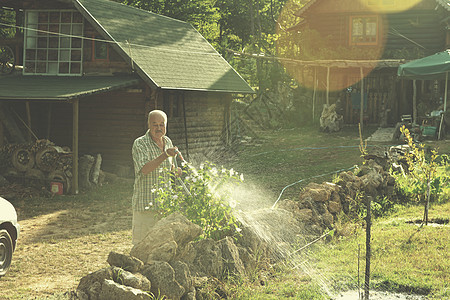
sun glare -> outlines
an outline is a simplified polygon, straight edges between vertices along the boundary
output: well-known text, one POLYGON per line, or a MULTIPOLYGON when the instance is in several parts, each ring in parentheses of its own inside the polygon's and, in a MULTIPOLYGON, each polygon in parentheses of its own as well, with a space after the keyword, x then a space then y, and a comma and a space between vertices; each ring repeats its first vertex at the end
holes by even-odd
MULTIPOLYGON (((355 1, 342 2, 340 6, 332 5, 325 10, 323 6, 305 6, 301 9, 295 5, 295 0, 290 0, 285 5, 279 17, 277 49, 280 60, 292 77, 296 79, 301 86, 317 90, 343 90, 353 85, 369 74, 376 66, 384 51, 386 32, 388 28, 387 17, 383 14, 373 12, 366 7, 367 3, 354 9, 355 1), (345 13, 349 11, 356 13, 345 13)), ((372 3, 384 2, 380 0, 372 3)))
POLYGON ((420 0, 358 0, 364 5, 365 5, 374 12, 379 13, 392 13, 404 11, 408 10, 422 1, 420 0))

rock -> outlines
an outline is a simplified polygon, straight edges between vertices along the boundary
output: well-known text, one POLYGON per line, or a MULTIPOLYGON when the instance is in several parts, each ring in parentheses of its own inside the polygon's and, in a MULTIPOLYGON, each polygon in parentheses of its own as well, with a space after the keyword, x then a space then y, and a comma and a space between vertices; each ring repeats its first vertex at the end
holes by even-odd
POLYGON ((255 256, 251 253, 249 252, 247 248, 242 247, 238 247, 239 255, 240 258, 245 267, 246 273, 255 271, 257 267, 257 262, 255 256))
POLYGON ((239 256, 239 251, 237 247, 233 241, 231 237, 226 237, 218 242, 221 248, 222 258, 223 259, 224 271, 230 274, 236 275, 245 276, 245 269, 244 265, 239 256))
POLYGON ((363 177, 364 189, 369 195, 375 195, 377 194, 377 190, 381 185, 383 183, 383 179, 382 175, 378 172, 374 170, 373 170, 363 177))
POLYGON ((163 295, 172 300, 176 300, 180 299, 186 292, 183 286, 178 283, 175 278, 175 272, 171 265, 167 262, 161 261, 152 261, 147 264, 142 270, 142 274, 149 279, 152 284, 151 291, 156 298, 163 295))
POLYGON ((344 123, 343 119, 343 115, 338 114, 336 111, 336 104, 328 105, 324 104, 322 113, 320 119, 320 128, 322 131, 329 132, 335 132, 340 131, 343 127, 344 123))
POLYGON ((217 242, 211 239, 207 238, 199 241, 193 244, 188 249, 183 255, 184 256, 179 259, 187 263, 191 273, 194 276, 210 276, 214 277, 219 278, 223 275, 223 267, 222 255, 220 247, 217 242))
POLYGON ((322 185, 321 185, 314 183, 309 183, 305 188, 300 194, 299 198, 301 199, 310 197, 313 201, 318 202, 326 202, 329 198, 331 194, 331 192, 326 188, 322 185))
POLYGON ((158 221, 152 229, 144 239, 132 248, 130 255, 141 260, 145 263, 149 263, 155 260, 163 261, 167 262, 173 260, 178 252, 182 252, 184 247, 191 241, 198 237, 202 232, 201 227, 191 222, 180 213, 175 213, 158 221))
POLYGON ((341 212, 342 208, 341 202, 335 201, 330 201, 328 204, 328 211, 333 214, 339 214, 341 212))
POLYGON ((184 288, 187 293, 191 293, 191 297, 193 292, 194 300, 195 298, 195 288, 194 288, 191 276, 190 271, 186 263, 179 261, 175 261, 170 263, 175 273, 175 280, 184 288))
POLYGON ((104 268, 91 273, 85 276, 81 279, 77 288, 77 294, 80 298, 85 299, 98 299, 98 296, 101 289, 101 286, 105 279, 112 280, 113 276, 112 267, 107 267, 109 268, 104 268), (85 295, 88 298, 84 298, 85 295))
POLYGON ((123 269, 124 270, 134 273, 138 272, 140 268, 144 265, 142 261, 134 257, 121 254, 111 251, 108 256, 107 261, 108 262, 110 266, 115 266, 123 269))
POLYGON ((114 282, 127 286, 145 291, 150 291, 151 289, 151 282, 146 277, 141 274, 137 273, 134 274, 117 267, 113 267, 113 278, 114 282))
POLYGON ((121 300, 125 299, 130 300, 144 300, 149 299, 147 300, 155 299, 151 295, 141 290, 119 284, 111 280, 105 279, 101 287, 101 291, 98 298, 100 300, 121 300))
POLYGON ((313 211, 311 209, 305 208, 303 210, 302 208, 299 212, 298 218, 306 223, 308 223, 312 220, 313 216, 313 211))
POLYGON ((324 224, 328 229, 332 229, 333 225, 333 215, 331 213, 327 212, 322 215, 322 219, 324 224))

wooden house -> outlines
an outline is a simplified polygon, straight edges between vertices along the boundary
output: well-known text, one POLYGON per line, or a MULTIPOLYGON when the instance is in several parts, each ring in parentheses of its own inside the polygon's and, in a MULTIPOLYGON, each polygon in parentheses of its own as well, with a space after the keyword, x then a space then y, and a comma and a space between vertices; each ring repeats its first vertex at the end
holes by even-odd
MULTIPOLYGON (((147 128, 147 113, 154 109, 163 109, 168 115, 168 135, 187 157, 213 151, 229 143, 230 104, 234 93, 253 93, 252 89, 210 44, 188 23, 108 0, 5 0, 0 6, 16 10, 16 16, 21 16, 16 23, 23 30, 17 30, 18 44, 14 44, 18 49, 18 64, 23 66, 23 70, 17 74, 0 76, 0 104, 5 103, 21 117, 37 138, 47 138, 58 145, 72 147, 75 158, 84 153, 100 153, 103 157, 103 169, 112 171, 118 165, 132 166, 131 149, 134 139, 144 134, 147 128)), ((0 130, 0 144, 9 136, 0 130)), ((79 167, 74 159, 74 171, 79 167)), ((78 183, 74 182, 74 192, 78 183)))
MULTIPOLYGON (((399 65, 408 61, 430 55, 446 49, 450 46, 450 0, 413 0, 409 1, 395 0, 311 0, 295 13, 300 22, 290 30, 297 33, 299 38, 300 51, 297 62, 290 65, 309 87, 323 88, 322 103, 331 104, 339 98, 343 105, 344 119, 345 123, 357 123, 361 121, 385 125, 399 122, 402 114, 412 115, 412 81, 398 79, 396 75, 399 65), (317 55, 304 58, 305 53, 317 55)), ((439 107, 439 98, 443 91, 444 82, 424 81, 420 85, 418 99, 423 99, 423 110, 439 107)))

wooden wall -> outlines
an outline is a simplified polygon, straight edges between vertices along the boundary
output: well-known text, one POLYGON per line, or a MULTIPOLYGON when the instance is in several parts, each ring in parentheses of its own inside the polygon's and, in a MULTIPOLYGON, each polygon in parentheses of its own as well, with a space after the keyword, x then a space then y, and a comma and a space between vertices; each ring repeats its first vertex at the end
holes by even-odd
POLYGON ((382 51, 379 56, 374 58, 406 58, 401 54, 408 55, 405 51, 417 49, 423 52, 425 56, 444 50, 446 45, 446 33, 445 24, 441 22, 449 13, 442 8, 435 10, 435 2, 431 0, 425 0, 416 6, 406 11, 402 12, 385 14, 378 12, 371 11, 357 0, 347 0, 343 1, 320 1, 306 12, 304 16, 308 23, 310 28, 318 31, 323 38, 327 38, 332 46, 349 46, 350 16, 363 15, 378 15, 380 24, 379 27, 379 41, 377 46, 368 46, 364 45, 359 47, 365 49, 378 47, 382 51), (393 50, 402 50, 394 54, 393 50))
MULTIPOLYGON (((103 169, 114 172, 121 166, 132 167, 131 149, 134 140, 145 133, 147 129, 147 113, 156 108, 164 110, 169 116, 167 134, 184 155, 186 160, 189 157, 204 158, 225 145, 224 127, 226 113, 231 101, 231 95, 218 93, 179 91, 161 91, 159 100, 156 104, 151 97, 146 97, 145 88, 137 87, 136 88, 96 95, 80 99, 79 112, 79 155, 100 153, 103 158, 103 169), (186 120, 187 128, 184 121, 183 96, 185 102, 186 120), (170 102, 178 102, 172 104, 172 109, 177 111, 170 112, 170 102), (187 148, 186 145, 186 131, 187 133, 187 148)), ((33 128, 38 129, 39 138, 48 138, 57 145, 72 147, 72 103, 36 103, 32 108, 33 128), (48 120, 49 109, 51 116, 48 120)))

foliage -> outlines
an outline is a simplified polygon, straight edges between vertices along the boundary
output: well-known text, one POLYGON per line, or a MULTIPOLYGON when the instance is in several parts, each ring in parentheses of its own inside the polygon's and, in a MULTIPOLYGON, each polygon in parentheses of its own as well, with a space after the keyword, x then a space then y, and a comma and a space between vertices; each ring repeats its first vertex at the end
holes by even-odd
POLYGON ((165 216, 177 211, 181 212, 192 222, 202 227, 203 231, 202 238, 212 238, 217 240, 227 236, 238 235, 240 230, 238 226, 238 222, 231 212, 236 205, 229 196, 229 189, 222 189, 222 187, 227 187, 231 184, 237 184, 243 181, 243 176, 239 174, 232 169, 228 170, 224 168, 218 169, 213 163, 205 163, 201 165, 199 170, 191 170, 185 173, 184 179, 179 178, 178 184, 172 185, 172 189, 164 189, 154 190, 157 194, 156 201, 161 212, 165 216))
POLYGON ((400 172, 391 171, 391 173, 396 180, 399 190, 404 194, 408 196, 414 201, 424 203, 425 207, 424 219, 425 223, 429 215, 427 213, 429 202, 432 198, 437 198, 438 195, 443 192, 443 186, 449 182, 448 176, 438 176, 438 165, 437 161, 438 155, 435 149, 430 150, 431 154, 427 159, 424 149, 424 145, 419 145, 419 147, 415 144, 409 130, 403 126, 401 131, 405 137, 410 149, 404 156, 407 166, 407 170, 400 172))

